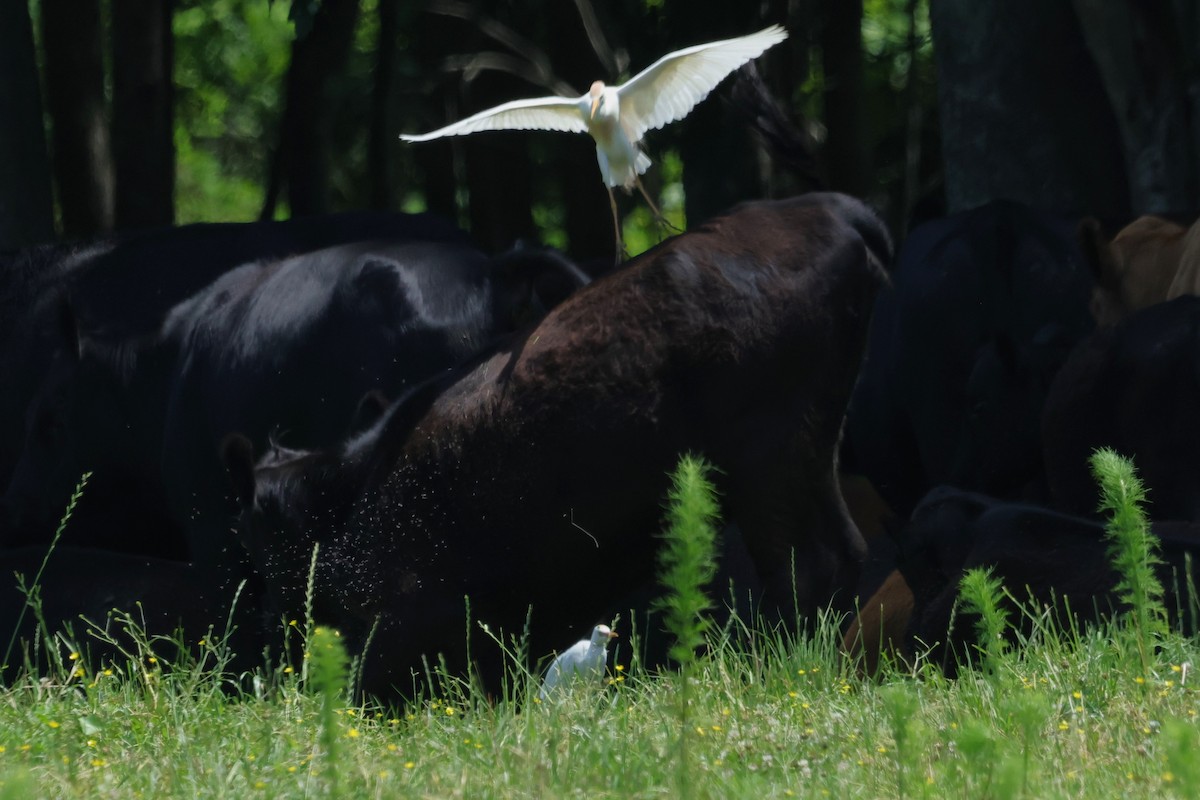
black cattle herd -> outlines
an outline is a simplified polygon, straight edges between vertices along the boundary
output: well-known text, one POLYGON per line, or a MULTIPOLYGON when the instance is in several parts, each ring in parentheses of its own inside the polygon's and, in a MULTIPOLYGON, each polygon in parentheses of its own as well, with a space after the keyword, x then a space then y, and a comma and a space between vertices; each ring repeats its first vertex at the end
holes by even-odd
POLYGON ((1113 587, 1087 456, 1104 444, 1132 457, 1149 487, 1149 510, 1171 565, 1182 570, 1200 508, 1200 429, 1189 422, 1200 398, 1200 299, 1182 296, 1097 328, 1088 310, 1095 277, 1077 244, 1076 222, 1003 201, 916 227, 894 255, 888 231, 865 204, 840 194, 812 193, 785 200, 747 202, 614 268, 585 271, 555 251, 524 247, 493 257, 434 215, 359 213, 288 222, 194 225, 0 254, 0 545, 0 635, 9 638, 26 600, 9 575, 36 573, 81 474, 92 475, 41 575, 44 618, 56 627, 138 604, 152 634, 184 629, 187 647, 231 617, 242 669, 279 647, 284 621, 305 616, 341 629, 352 652, 364 649, 363 689, 380 697, 407 690, 439 655, 455 674, 474 670, 491 686, 503 669, 500 650, 475 625, 527 635, 531 657, 546 656, 601 620, 643 609, 655 591, 655 561, 670 470, 684 452, 712 462, 725 520, 722 579, 753 592, 755 610, 792 623, 825 609, 903 610, 903 620, 855 621, 846 645, 853 652, 887 626, 900 653, 917 641, 947 649, 967 636, 951 614, 959 576, 970 566, 991 565, 1012 585, 1076 597, 1075 608, 1110 606, 1113 587), (876 497, 866 506, 851 482, 876 497))

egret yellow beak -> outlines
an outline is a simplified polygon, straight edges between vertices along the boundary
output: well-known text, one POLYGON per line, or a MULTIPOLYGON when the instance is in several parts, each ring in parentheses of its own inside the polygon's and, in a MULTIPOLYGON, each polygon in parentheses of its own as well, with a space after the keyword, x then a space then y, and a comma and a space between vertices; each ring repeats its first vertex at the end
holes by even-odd
POLYGON ((597 97, 592 100, 590 111, 590 119, 594 119, 601 98, 597 97))
POLYGON ((610 631, 608 635, 610 639, 619 637, 619 634, 615 631, 610 631))

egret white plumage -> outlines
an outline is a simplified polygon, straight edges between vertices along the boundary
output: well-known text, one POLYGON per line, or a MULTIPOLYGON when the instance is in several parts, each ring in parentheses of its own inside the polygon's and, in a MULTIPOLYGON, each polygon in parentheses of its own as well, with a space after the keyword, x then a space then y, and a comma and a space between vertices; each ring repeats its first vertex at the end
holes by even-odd
POLYGON ((603 678, 607 659, 606 647, 612 638, 616 638, 618 634, 602 623, 594 628, 589 639, 581 640, 559 654, 546 672, 539 695, 542 700, 546 700, 562 686, 576 679, 597 683, 603 678))
POLYGON ((511 101, 475 114, 463 120, 422 135, 400 135, 404 141, 417 142, 490 130, 543 130, 588 133, 595 139, 600 171, 608 191, 620 254, 620 234, 613 188, 619 186, 629 191, 636 185, 658 218, 662 217, 637 177, 645 172, 652 162, 638 146, 646 132, 683 118, 729 74, 788 36, 782 26, 774 25, 751 35, 684 48, 666 55, 622 85, 610 87, 598 79, 581 98, 547 97, 511 101))

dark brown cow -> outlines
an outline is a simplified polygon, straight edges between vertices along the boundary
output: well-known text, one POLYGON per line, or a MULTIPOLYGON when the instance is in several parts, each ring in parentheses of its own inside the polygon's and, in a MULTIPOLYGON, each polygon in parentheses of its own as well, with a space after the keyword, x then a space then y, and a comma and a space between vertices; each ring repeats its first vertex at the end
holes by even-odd
POLYGON ((851 658, 865 674, 872 675, 877 673, 885 657, 894 661, 908 657, 907 634, 913 611, 914 597, 904 577, 898 570, 892 570, 874 593, 859 605, 859 609, 843 637, 842 651, 851 658))
MULTIPOLYGON (((839 194, 815 194, 783 201, 745 204, 691 232, 675 237, 569 298, 532 331, 393 405, 375 427, 337 451, 274 451, 256 469, 246 440, 228 440, 225 459, 244 506, 243 539, 281 612, 301 610, 313 545, 320 544, 313 611, 319 620, 342 627, 352 645, 361 645, 376 618, 380 624, 367 655, 365 689, 377 692, 411 685, 410 671, 440 651, 455 672, 468 667, 464 597, 469 595, 472 618, 512 633, 520 631, 532 606, 530 653, 547 653, 620 606, 628 592, 652 580, 668 474, 685 451, 702 455, 715 464, 726 517, 738 525, 770 603, 785 614, 810 614, 832 602, 848 605, 865 548, 837 488, 836 451, 846 407, 864 347, 872 302, 890 256, 890 240, 878 219, 861 203, 839 194)), ((478 636, 470 653, 488 681, 500 675, 494 646, 478 636)))

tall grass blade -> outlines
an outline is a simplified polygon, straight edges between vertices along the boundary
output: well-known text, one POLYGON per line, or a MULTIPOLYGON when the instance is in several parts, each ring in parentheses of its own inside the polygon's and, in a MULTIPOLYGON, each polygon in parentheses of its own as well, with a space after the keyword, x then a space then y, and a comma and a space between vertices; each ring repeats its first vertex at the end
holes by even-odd
MULTIPOLYGON (((35 596, 40 589, 41 578, 50 557, 59 542, 93 472, 88 471, 83 473, 70 498, 43 559, 26 595, 28 600, 38 602, 35 596)), ((26 603, 19 613, 3 657, 0 661, 0 673, 7 669, 10 657, 23 621, 26 609, 30 607, 30 603, 26 603)), ((53 633, 43 629, 43 633, 46 638, 48 651, 58 654, 51 639, 53 633)), ((40 614, 40 605, 34 610, 40 614)))

